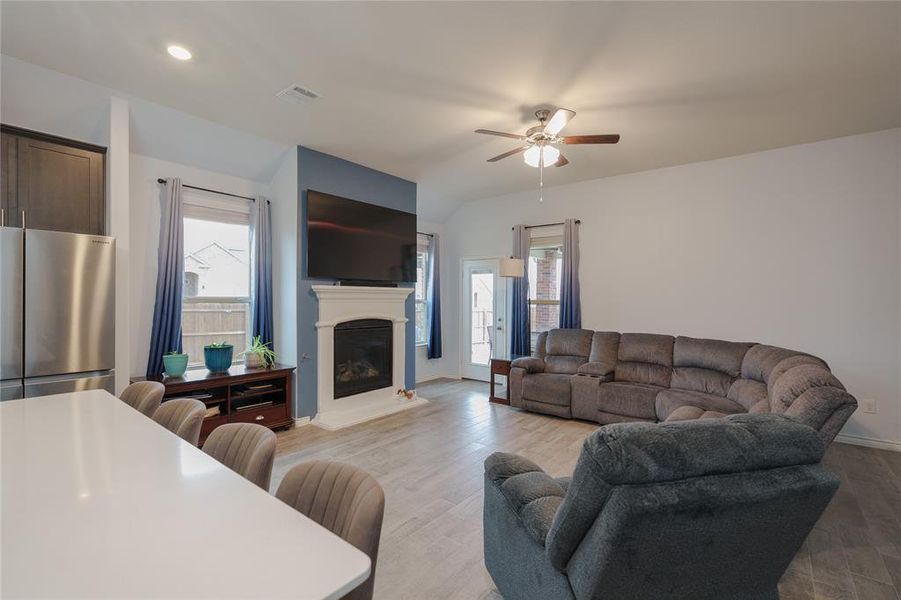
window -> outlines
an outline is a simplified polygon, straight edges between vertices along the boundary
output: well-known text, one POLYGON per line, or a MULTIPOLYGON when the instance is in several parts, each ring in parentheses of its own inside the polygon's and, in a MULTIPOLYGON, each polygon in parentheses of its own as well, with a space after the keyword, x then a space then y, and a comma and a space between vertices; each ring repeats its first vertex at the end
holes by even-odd
POLYGON ((247 346, 250 340, 250 251, 249 206, 244 203, 210 197, 205 194, 186 193, 184 213, 184 276, 182 318, 182 341, 184 350, 189 356, 189 366, 198 367, 204 365, 203 346, 215 342, 226 342, 235 346, 234 358, 238 363, 240 354, 247 346))
POLYGON ((531 230, 530 251, 528 265, 530 320, 530 329, 532 337, 532 348, 536 346, 538 334, 559 327, 560 292, 562 273, 563 241, 562 229, 556 226, 531 230))
POLYGON ((428 308, 428 300, 427 295, 429 276, 429 237, 422 235, 417 235, 417 252, 416 271, 417 277, 415 289, 415 329, 417 345, 426 345, 428 341, 427 312, 428 308))

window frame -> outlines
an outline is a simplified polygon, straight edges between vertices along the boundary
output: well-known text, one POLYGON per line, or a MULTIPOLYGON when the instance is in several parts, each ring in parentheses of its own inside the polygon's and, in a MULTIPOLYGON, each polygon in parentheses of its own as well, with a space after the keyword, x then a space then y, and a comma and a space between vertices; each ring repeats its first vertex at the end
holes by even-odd
MULTIPOLYGON (((556 248, 562 253, 563 249, 563 225, 554 225, 533 228, 529 230, 529 261, 532 251, 536 250, 556 248)), ((558 288, 558 297, 554 299, 541 299, 532 297, 532 289, 537 289, 538 281, 532 281, 530 276, 528 295, 529 317, 529 330, 534 339, 539 332, 535 329, 531 319, 532 309, 541 306, 557 306, 558 316, 561 302, 558 288)), ((528 259, 525 268, 530 268, 528 259)))
POLYGON ((423 272, 424 281, 422 283, 423 297, 419 298, 416 294, 416 290, 414 287, 414 333, 415 345, 418 347, 424 347, 428 345, 428 341, 429 333, 427 329, 427 318, 429 307, 428 288, 428 284, 430 277, 430 237, 421 234, 417 234, 417 264, 419 259, 419 255, 424 255, 423 272), (425 312, 426 320, 424 338, 420 340, 415 334, 416 316, 420 308, 425 312))
MULTIPOLYGON (((252 340, 251 289, 252 285, 253 269, 250 263, 252 240, 250 217, 251 202, 247 201, 227 198, 212 193, 190 190, 183 190, 183 198, 184 208, 182 218, 182 224, 187 219, 207 221, 215 223, 247 226, 247 258, 248 262, 247 287, 247 295, 237 296, 186 296, 183 289, 181 314, 183 323, 186 308, 199 304, 241 304, 245 306, 244 310, 245 316, 244 337, 247 344, 252 340)), ((233 356, 232 365, 244 365, 243 348, 236 347, 233 356)), ((206 368, 202 356, 199 361, 190 362, 188 366, 189 370, 206 368)), ((184 348, 186 334, 182 326, 182 344, 184 348)), ((201 332, 195 335, 209 335, 201 332)))

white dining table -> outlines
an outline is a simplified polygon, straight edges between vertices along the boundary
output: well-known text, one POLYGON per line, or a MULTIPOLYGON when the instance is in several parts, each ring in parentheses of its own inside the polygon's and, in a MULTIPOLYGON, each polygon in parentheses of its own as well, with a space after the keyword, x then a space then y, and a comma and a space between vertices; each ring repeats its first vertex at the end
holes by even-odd
POLYGON ((96 390, 0 402, 2 505, 0 540, 0 595, 4 598, 280 598, 315 599, 339 598, 367 579, 371 569, 368 556, 103 390, 96 390))

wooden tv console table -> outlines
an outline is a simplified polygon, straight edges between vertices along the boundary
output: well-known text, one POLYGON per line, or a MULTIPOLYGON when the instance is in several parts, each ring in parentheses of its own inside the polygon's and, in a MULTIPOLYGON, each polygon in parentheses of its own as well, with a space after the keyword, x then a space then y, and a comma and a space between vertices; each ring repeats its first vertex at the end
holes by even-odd
POLYGON ((163 401, 180 397, 195 397, 207 406, 208 414, 203 423, 200 438, 201 445, 214 428, 226 423, 243 422, 255 423, 274 429, 293 426, 292 377, 295 367, 277 364, 269 368, 247 368, 242 365, 233 365, 228 372, 212 373, 205 369, 188 370, 183 377, 176 378, 158 377, 134 377, 131 382, 150 380, 162 383, 166 389, 163 401))

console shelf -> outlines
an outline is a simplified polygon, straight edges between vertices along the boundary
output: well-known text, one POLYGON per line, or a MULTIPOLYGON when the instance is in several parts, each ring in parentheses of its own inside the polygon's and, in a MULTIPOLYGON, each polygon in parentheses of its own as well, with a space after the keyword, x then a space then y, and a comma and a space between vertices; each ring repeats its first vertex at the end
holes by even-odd
POLYGON ((229 422, 249 422, 263 425, 271 429, 288 428, 293 424, 292 397, 292 381, 295 367, 275 363, 271 368, 248 369, 242 365, 232 366, 228 372, 212 373, 204 369, 189 370, 181 378, 153 377, 134 377, 131 382, 150 380, 158 381, 166 387, 163 402, 175 398, 209 393, 211 397, 199 398, 209 409, 219 407, 219 413, 206 417, 202 425, 200 440, 201 445, 216 427, 229 422), (247 385, 268 384, 272 387, 253 389, 247 385), (242 403, 254 404, 265 403, 258 406, 240 407, 242 403))

